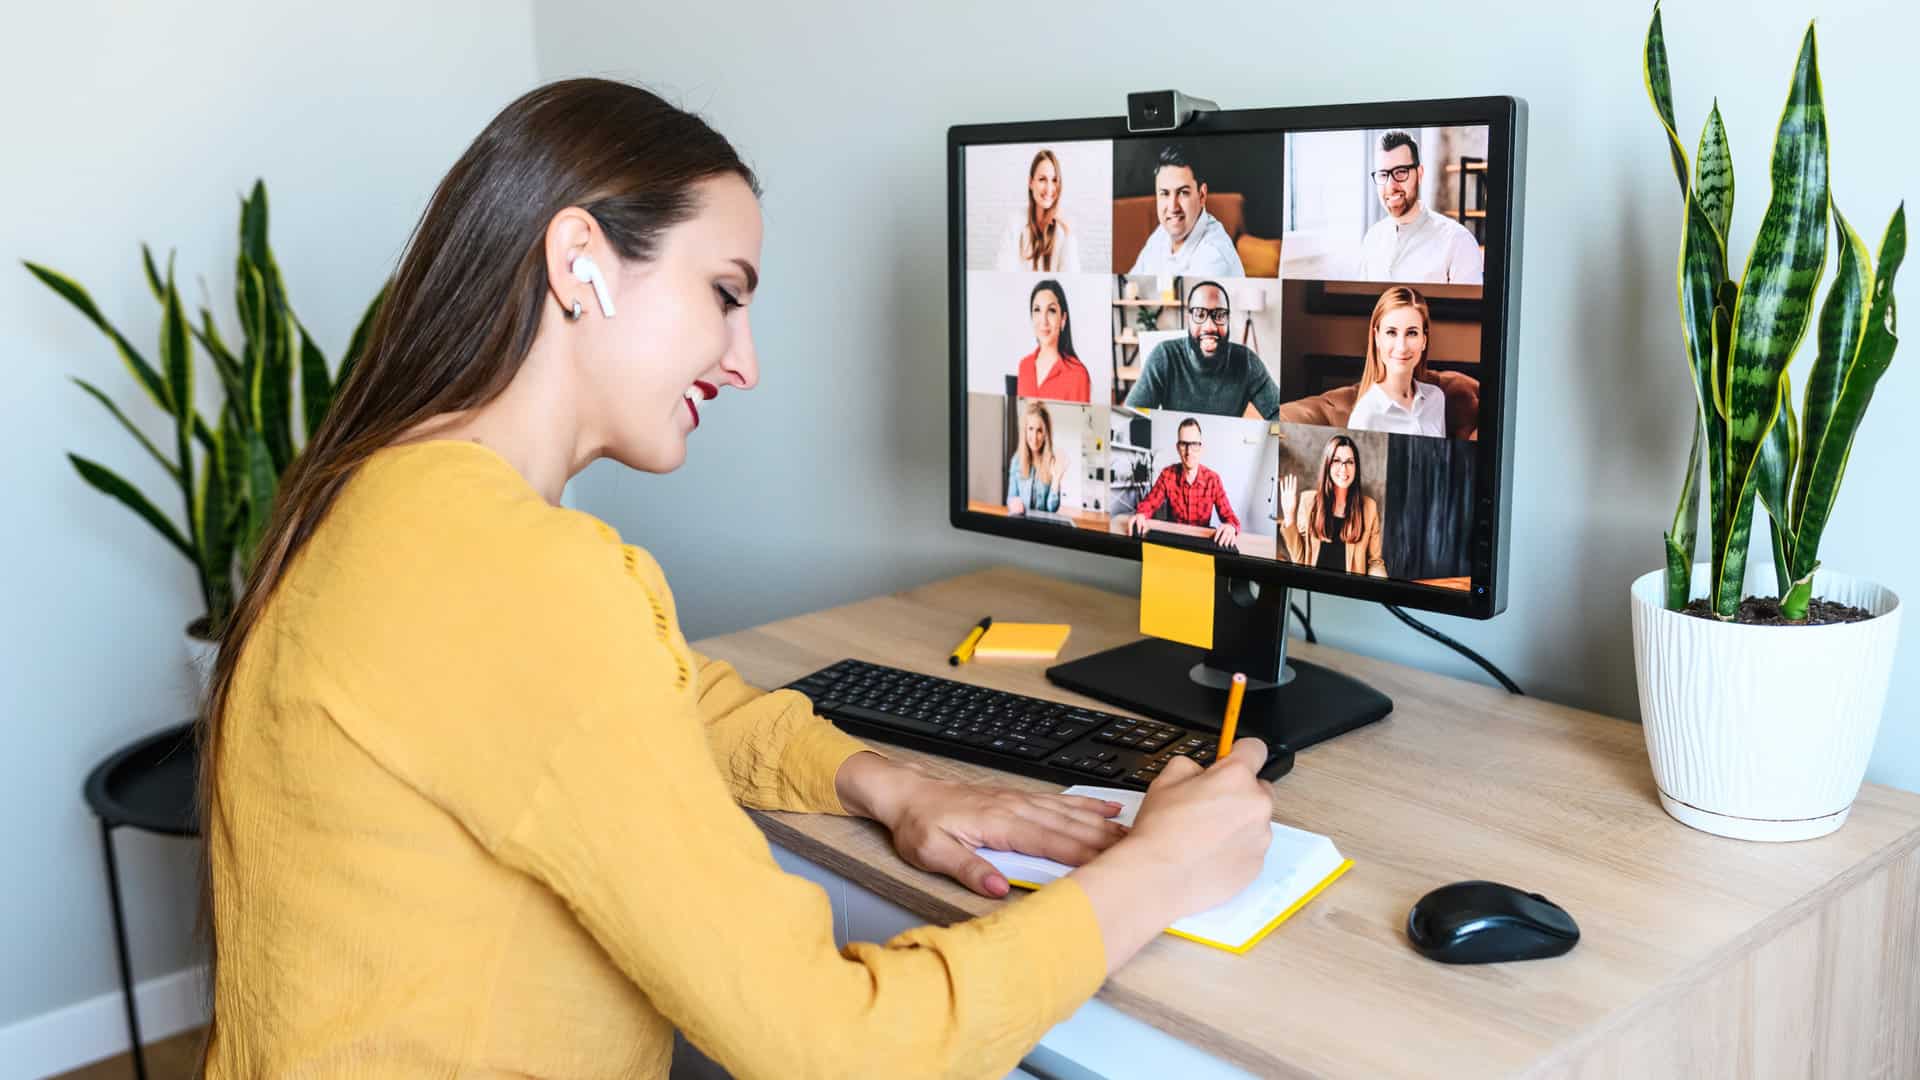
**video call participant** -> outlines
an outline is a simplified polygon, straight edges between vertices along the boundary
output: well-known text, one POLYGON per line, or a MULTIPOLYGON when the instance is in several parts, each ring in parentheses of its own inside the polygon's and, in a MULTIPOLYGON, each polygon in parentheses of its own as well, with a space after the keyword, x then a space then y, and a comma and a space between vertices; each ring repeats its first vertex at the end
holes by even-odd
POLYGON ((1483 255, 1472 232, 1458 221, 1434 211, 1419 200, 1423 171, 1416 142, 1404 131, 1390 131, 1382 137, 1377 167, 1371 174, 1387 217, 1369 228, 1362 242, 1361 277, 1368 280, 1468 283, 1479 284, 1483 279, 1483 255))
POLYGON ((1381 523, 1377 502, 1359 491, 1360 463, 1357 443, 1346 435, 1334 435, 1326 445, 1316 490, 1300 491, 1297 478, 1289 473, 1280 483, 1281 535, 1289 561, 1318 568, 1381 577, 1387 576, 1382 552, 1381 523))
POLYGON ((1136 382, 1123 403, 1132 408, 1164 408, 1177 411, 1241 417, 1250 404, 1263 418, 1272 419, 1279 413, 1280 391, 1265 365, 1251 349, 1229 341, 1231 310, 1225 289, 1214 281, 1200 281, 1188 291, 1185 310, 1187 337, 1161 343, 1149 355, 1136 382))
POLYGON ((1226 495, 1218 473, 1201 464, 1203 445, 1201 427, 1197 420, 1188 417, 1178 426, 1176 448, 1179 461, 1162 470, 1148 494, 1139 501, 1127 527, 1134 536, 1145 536, 1154 526, 1153 516, 1163 504, 1167 505, 1172 521, 1184 525, 1210 527, 1216 512, 1221 522, 1212 535, 1213 542, 1224 547, 1232 547, 1241 525, 1226 495))
POLYGON ((1078 358, 1072 340, 1068 303, 1062 285, 1049 278, 1036 284, 1030 294, 1030 314, 1037 349, 1019 361, 1017 372, 1017 396, 1083 403, 1090 401, 1090 375, 1078 358))
POLYGON ((1346 426, 1353 429, 1439 437, 1446 436, 1446 395, 1442 388, 1429 380, 1426 361, 1430 325, 1428 305, 1415 289, 1399 285, 1383 291, 1370 318, 1365 366, 1360 380, 1354 406, 1346 426))
POLYGON ((1065 473, 1065 463, 1057 458, 1054 452, 1050 413, 1040 401, 1033 401, 1023 410, 1021 445, 1009 462, 1007 505, 1010 514, 1022 515, 1030 511, 1057 512, 1060 506, 1062 481, 1065 473))
POLYGON ((1063 183, 1059 162, 1052 150, 1040 149, 1030 163, 1025 215, 1009 222, 995 266, 1000 271, 1044 271, 1073 273, 1081 270, 1076 233, 1058 213, 1063 183))
POLYGON ((1207 275, 1219 277, 1245 277, 1244 267, 1224 226, 1205 209, 1208 185, 1178 147, 1163 147, 1155 171, 1155 202, 1158 225, 1144 245, 1129 273, 1157 275, 1207 275))

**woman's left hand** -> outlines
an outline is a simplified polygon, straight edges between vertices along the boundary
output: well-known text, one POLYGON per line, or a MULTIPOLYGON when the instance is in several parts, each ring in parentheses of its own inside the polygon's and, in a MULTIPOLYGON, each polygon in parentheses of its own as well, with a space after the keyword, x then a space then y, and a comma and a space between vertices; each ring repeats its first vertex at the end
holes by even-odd
POLYGON ((898 854, 918 868, 947 875, 984 897, 1000 898, 1011 890, 1005 878, 974 850, 983 847, 1023 852, 1076 866, 1085 863, 1126 835, 1126 828, 1109 819, 1121 812, 1120 804, 1083 797, 1031 792, 938 779, 867 753, 848 760, 859 770, 849 786, 859 789, 847 806, 889 828, 898 854))

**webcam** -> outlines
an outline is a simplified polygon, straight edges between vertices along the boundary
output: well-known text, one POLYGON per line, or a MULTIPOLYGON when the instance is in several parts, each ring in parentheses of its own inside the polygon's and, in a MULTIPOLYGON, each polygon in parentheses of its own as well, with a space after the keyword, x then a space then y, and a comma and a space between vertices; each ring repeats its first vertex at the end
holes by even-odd
POLYGON ((1217 111, 1218 106, 1212 101, 1183 93, 1177 89, 1129 93, 1127 97, 1127 124, 1130 133, 1169 132, 1184 126, 1200 113, 1217 111))

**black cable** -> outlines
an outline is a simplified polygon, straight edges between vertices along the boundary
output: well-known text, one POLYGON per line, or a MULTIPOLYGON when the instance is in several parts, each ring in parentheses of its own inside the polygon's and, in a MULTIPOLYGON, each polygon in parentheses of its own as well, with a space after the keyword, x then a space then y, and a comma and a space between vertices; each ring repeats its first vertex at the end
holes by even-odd
POLYGON ((1499 682, 1514 695, 1525 696, 1520 687, 1494 665, 1476 652, 1445 634, 1413 618, 1398 606, 1391 604, 1381 605, 1400 620, 1416 630, 1455 650, 1479 666, 1499 682))

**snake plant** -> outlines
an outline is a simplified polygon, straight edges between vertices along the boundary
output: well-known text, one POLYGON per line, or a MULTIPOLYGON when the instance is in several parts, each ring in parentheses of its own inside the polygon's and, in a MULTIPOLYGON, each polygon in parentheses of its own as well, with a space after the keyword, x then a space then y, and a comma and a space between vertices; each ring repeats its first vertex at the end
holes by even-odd
POLYGON ((172 480, 183 512, 179 525, 142 491, 105 465, 70 452, 69 459, 84 482, 128 507, 185 556, 195 568, 206 612, 196 629, 217 640, 235 604, 235 571, 247 567, 270 515, 279 478, 297 453, 292 423, 294 373, 299 371, 304 428, 310 438, 360 353, 385 291, 374 299, 353 334, 336 375, 330 374, 323 354, 289 306, 284 283, 268 242, 268 201, 264 184, 258 182, 242 201, 235 278, 241 337, 235 349, 222 337, 209 307, 201 306, 196 324, 186 316, 170 257, 163 277, 149 249, 142 247, 144 274, 162 313, 156 367, 106 318, 85 288, 66 275, 29 261, 26 270, 71 304, 106 335, 148 399, 170 419, 174 431, 168 453, 154 443, 107 394, 82 377, 72 380, 111 414, 172 480), (195 395, 195 341, 208 354, 224 395, 212 425, 200 412, 195 395))
POLYGON ((1804 622, 1810 600, 1818 547, 1834 504, 1855 434, 1897 344, 1893 282, 1907 242, 1903 202, 1892 215, 1875 261, 1834 202, 1828 186, 1828 141, 1813 25, 1805 33, 1773 147, 1771 197, 1739 281, 1732 280, 1726 245, 1735 189, 1731 154, 1716 101, 1706 121, 1691 173, 1675 125, 1660 11, 1656 3, 1644 46, 1644 83, 1665 131, 1685 206, 1678 274, 1679 307, 1696 406, 1692 448, 1677 513, 1666 536, 1666 604, 1675 610, 1688 605, 1699 508, 1699 475, 1705 470, 1711 550, 1709 604, 1718 618, 1733 619, 1741 603, 1756 498, 1769 518, 1782 617, 1804 622), (1816 354, 1796 417, 1787 367, 1811 324, 1815 326, 1816 354), (1814 322, 1815 291, 1826 265, 1829 220, 1838 251, 1835 275, 1814 322))

